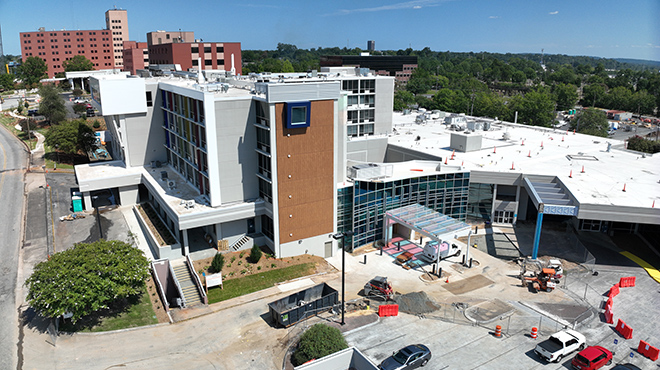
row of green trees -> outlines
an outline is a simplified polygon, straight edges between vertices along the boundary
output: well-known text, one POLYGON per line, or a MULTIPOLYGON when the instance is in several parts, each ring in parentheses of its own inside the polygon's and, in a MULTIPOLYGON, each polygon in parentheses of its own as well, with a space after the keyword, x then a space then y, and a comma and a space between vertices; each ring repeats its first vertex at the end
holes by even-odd
MULTIPOLYGON (((30 56, 16 69, 16 74, 10 73, 6 73, 0 74, 0 87, 6 90, 14 89, 19 85, 23 88, 34 88, 39 86, 40 80, 47 78, 48 68, 44 60, 38 57, 30 56)), ((94 66, 92 62, 83 55, 75 55, 71 59, 63 61, 62 65, 65 72, 84 71, 94 70, 94 66)), ((60 73, 55 77, 64 77, 64 73, 60 73)))

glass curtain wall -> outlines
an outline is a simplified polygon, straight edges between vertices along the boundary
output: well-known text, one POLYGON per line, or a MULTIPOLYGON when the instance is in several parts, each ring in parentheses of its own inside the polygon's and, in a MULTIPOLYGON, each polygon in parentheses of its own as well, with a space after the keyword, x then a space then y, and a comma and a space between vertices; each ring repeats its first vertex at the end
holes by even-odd
POLYGON ((338 230, 343 231, 352 230, 356 233, 353 238, 353 247, 359 247, 383 239, 383 216, 385 211, 413 204, 420 204, 446 215, 464 221, 467 215, 469 187, 469 172, 460 173, 442 174, 384 182, 355 181, 352 190, 352 213, 347 212, 348 205, 346 198, 350 196, 350 192, 345 189, 340 189, 338 201, 338 230))

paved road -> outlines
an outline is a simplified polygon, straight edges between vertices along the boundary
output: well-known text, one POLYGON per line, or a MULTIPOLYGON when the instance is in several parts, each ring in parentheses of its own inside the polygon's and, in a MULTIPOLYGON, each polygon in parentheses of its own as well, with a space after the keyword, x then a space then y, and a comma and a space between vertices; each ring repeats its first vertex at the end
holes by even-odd
POLYGON ((3 127, 0 127, 0 220, 0 234, 2 238, 0 245, 0 280, 0 368, 5 369, 15 368, 17 363, 18 319, 16 300, 16 286, 20 246, 24 204, 24 175, 28 158, 26 148, 3 127))

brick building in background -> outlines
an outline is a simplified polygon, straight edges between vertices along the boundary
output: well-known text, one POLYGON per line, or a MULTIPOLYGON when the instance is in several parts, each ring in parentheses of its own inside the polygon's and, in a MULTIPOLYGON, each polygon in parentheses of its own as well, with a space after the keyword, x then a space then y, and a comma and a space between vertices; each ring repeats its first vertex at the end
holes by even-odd
POLYGON ((35 32, 20 32, 20 39, 21 50, 23 63, 29 56, 38 57, 44 60, 48 68, 47 75, 52 78, 56 73, 64 72, 63 62, 77 55, 83 55, 93 63, 95 70, 119 68, 123 67, 123 41, 128 39, 127 10, 112 9, 105 12, 106 30, 72 30, 46 31, 44 27, 35 32))
POLYGON ((179 64, 184 71, 198 68, 198 59, 201 58, 201 70, 217 70, 222 69, 228 71, 232 71, 236 74, 242 74, 241 57, 241 44, 238 42, 221 43, 213 42, 186 42, 182 43, 174 43, 155 45, 150 45, 148 50, 149 58, 149 64, 179 64))
POLYGON ((146 69, 149 65, 148 46, 146 42, 124 41, 123 44, 123 62, 124 64, 122 70, 130 72, 134 76, 137 70, 142 69, 146 69))
POLYGON ((173 43, 186 43, 195 41, 194 32, 192 31, 165 31, 160 30, 147 33, 147 42, 148 46, 155 45, 173 43))

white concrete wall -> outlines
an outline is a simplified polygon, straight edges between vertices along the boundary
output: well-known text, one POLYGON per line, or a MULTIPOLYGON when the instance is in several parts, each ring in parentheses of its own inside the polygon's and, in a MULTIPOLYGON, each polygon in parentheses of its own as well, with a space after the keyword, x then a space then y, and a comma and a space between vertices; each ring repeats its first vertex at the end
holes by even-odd
MULTIPOLYGON (((307 253, 308 254, 323 257, 325 256, 325 242, 334 240, 330 235, 321 235, 319 236, 313 237, 293 242, 281 244, 278 251, 276 253, 278 258, 295 256, 307 253)), ((333 252, 335 249, 333 246, 333 252)))
POLYGON ((137 204, 139 202, 138 185, 129 185, 131 186, 120 187, 118 188, 119 192, 119 202, 122 206, 131 205, 137 204))
POLYGON ((385 162, 388 142, 388 137, 374 137, 372 138, 360 138, 351 140, 346 143, 346 156, 348 160, 367 162, 372 162, 381 163, 385 162))
POLYGON ((375 79, 375 90, 376 94, 375 99, 375 121, 374 134, 389 134, 392 130, 393 94, 394 96, 394 78, 392 77, 384 78, 386 77, 380 77, 375 79))
POLYGON ((209 155, 209 167, 214 166, 218 167, 218 178, 210 178, 210 181, 219 183, 220 189, 221 204, 253 199, 259 197, 258 183, 256 175, 258 163, 256 149, 256 129, 253 125, 256 120, 256 113, 252 99, 250 97, 242 100, 219 100, 215 102, 215 136, 209 139, 208 146, 217 146, 217 155, 214 159, 209 155))
POLYGON ((140 78, 124 78, 120 79, 116 78, 109 79, 99 78, 101 79, 91 78, 90 83, 93 89, 98 88, 98 94, 94 96, 97 103, 100 104, 100 111, 102 115, 113 115, 143 113, 147 112, 145 88, 145 80, 140 78))

